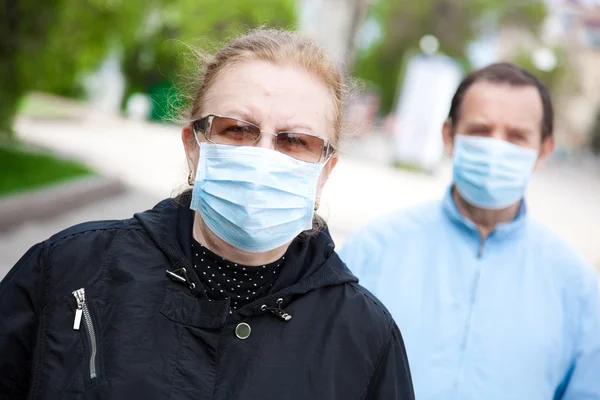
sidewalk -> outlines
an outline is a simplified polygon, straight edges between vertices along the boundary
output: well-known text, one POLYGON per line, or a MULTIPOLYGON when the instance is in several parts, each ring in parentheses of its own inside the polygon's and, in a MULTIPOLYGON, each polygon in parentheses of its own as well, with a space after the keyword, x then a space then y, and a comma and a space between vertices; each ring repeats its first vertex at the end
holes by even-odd
POLYGON ((135 213, 153 207, 160 199, 154 196, 138 191, 131 191, 109 199, 96 202, 90 206, 79 208, 48 220, 37 221, 21 225, 14 230, 0 234, 0 280, 31 246, 48 238, 54 234, 71 226, 83 222, 93 220, 120 219, 131 217, 135 213))
MULTIPOLYGON (((98 218, 122 218, 149 207, 159 199, 168 197, 186 187, 187 167, 178 127, 135 122, 103 117, 76 121, 37 121, 25 118, 19 119, 16 128, 21 139, 50 148, 62 154, 84 161, 101 174, 118 178, 131 187, 131 194, 119 199, 114 199, 105 207, 98 206, 99 210, 80 209, 69 216, 26 228, 23 232, 0 236, 0 251, 3 256, 0 263, 15 263, 14 251, 4 258, 6 249, 20 246, 26 248, 71 223, 98 218)), ((387 166, 389 147, 383 137, 372 135, 367 140, 348 142, 342 149, 342 157, 324 190, 320 212, 329 222, 333 237, 338 245, 350 234, 377 216, 427 200, 439 199, 443 195, 450 180, 450 169, 447 164, 437 175, 427 175, 397 170, 387 166)), ((528 200, 530 213, 558 232, 579 249, 590 262, 600 269, 600 172, 587 168, 556 164, 549 166, 535 175, 529 191, 528 200)))

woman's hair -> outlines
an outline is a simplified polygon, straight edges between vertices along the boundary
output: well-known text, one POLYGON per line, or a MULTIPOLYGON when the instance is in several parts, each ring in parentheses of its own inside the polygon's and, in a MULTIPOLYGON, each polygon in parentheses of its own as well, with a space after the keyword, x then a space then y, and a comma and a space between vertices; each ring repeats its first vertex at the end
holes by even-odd
POLYGON ((290 31, 271 29, 255 29, 230 41, 222 47, 214 54, 209 54, 196 50, 192 50, 196 57, 198 67, 195 74, 195 78, 189 87, 188 102, 180 114, 183 123, 187 123, 205 116, 204 113, 209 90, 221 73, 231 67, 249 61, 263 61, 278 65, 291 65, 299 67, 318 78, 330 90, 333 109, 333 127, 335 135, 332 142, 334 146, 338 144, 341 134, 349 129, 345 122, 346 109, 349 102, 354 96, 355 86, 347 80, 338 65, 327 55, 325 51, 312 40, 290 31))
MULTIPOLYGON (((345 77, 340 67, 327 55, 325 51, 312 40, 290 31, 271 29, 256 29, 233 39, 222 47, 214 54, 208 54, 204 52, 192 49, 197 59, 195 78, 189 85, 187 105, 180 111, 180 122, 187 123, 205 116, 204 115, 208 92, 222 71, 247 61, 263 61, 278 65, 291 65, 299 67, 318 78, 329 89, 333 107, 333 121, 334 138, 331 143, 336 147, 343 132, 348 132, 350 125, 346 123, 345 117, 348 105, 356 95, 357 87, 353 81, 345 77)), ((305 233, 316 234, 326 225, 323 219, 315 214, 313 225, 313 230, 305 233)))

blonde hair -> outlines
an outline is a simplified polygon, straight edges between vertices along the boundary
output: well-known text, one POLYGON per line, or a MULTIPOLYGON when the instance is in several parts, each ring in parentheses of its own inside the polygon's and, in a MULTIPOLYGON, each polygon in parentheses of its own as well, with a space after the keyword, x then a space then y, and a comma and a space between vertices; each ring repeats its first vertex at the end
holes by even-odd
POLYGON ((256 29, 234 39, 219 49, 216 53, 211 55, 196 50, 192 50, 197 57, 200 69, 196 74, 196 81, 191 84, 188 105, 182 115, 186 123, 199 118, 203 116, 207 93, 218 77, 221 71, 247 61, 264 61, 278 65, 293 65, 301 68, 319 78, 331 93, 333 109, 334 146, 338 144, 342 132, 346 131, 345 114, 349 101, 353 98, 356 86, 351 80, 347 80, 341 70, 325 51, 312 40, 290 31, 271 29, 256 29))

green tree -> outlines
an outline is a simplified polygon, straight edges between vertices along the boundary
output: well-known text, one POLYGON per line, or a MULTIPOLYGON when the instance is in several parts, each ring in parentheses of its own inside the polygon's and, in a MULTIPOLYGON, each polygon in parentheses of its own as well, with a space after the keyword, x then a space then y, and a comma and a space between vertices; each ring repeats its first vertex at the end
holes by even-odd
MULTIPOLYGON (((292 28, 295 22, 295 0, 228 0, 226 8, 221 0, 178 0, 164 2, 151 10, 146 24, 142 27, 138 39, 125 49, 123 64, 127 85, 125 100, 133 92, 153 92, 155 103, 168 102, 169 107, 175 92, 174 86, 185 86, 185 82, 180 82, 181 78, 190 73, 194 73, 194 68, 188 68, 191 53, 187 45, 210 51, 213 46, 226 39, 248 29, 260 26, 283 28, 292 28)), ((170 110, 160 110, 158 117, 168 119, 172 116, 170 110)))
POLYGON ((62 0, 49 0, 41 4, 31 1, 0 0, 0 140, 10 134, 13 120, 21 97, 28 89, 27 82, 36 76, 30 76, 31 68, 27 64, 34 62, 33 58, 28 59, 24 57, 24 53, 36 54, 42 46, 38 38, 45 35, 51 27, 59 5, 62 0))
POLYGON ((571 90, 575 90, 579 87, 574 75, 570 73, 572 67, 569 63, 569 58, 567 53, 564 48, 557 47, 551 49, 555 56, 557 61, 556 66, 549 70, 545 70, 539 69, 533 59, 531 50, 525 48, 521 48, 517 50, 510 61, 511 61, 533 73, 546 85, 553 95, 560 95, 562 90, 568 88, 571 90))
POLYGON ((20 100, 24 94, 31 90, 43 90, 66 95, 77 95, 80 91, 78 75, 95 67, 106 54, 107 50, 116 43, 127 46, 134 38, 133 34, 144 18, 144 11, 152 2, 133 1, 79 0, 46 0, 42 2, 31 0, 0 0, 0 135, 10 135, 12 125, 20 100))
POLYGON ((0 0, 0 137, 9 135, 20 99, 30 90, 41 90, 72 96, 81 95, 81 76, 98 66, 110 51, 121 51, 129 91, 147 91, 150 86, 178 75, 182 68, 181 42, 195 43, 202 39, 206 41, 220 40, 241 30, 263 24, 281 27, 293 25, 295 18, 295 0, 289 0, 230 0, 226 3, 215 0, 0 0))
POLYGON ((421 37, 426 34, 432 34, 440 40, 440 51, 468 65, 466 54, 467 45, 481 33, 501 24, 521 26, 535 31, 546 17, 546 8, 543 0, 427 0, 413 1, 379 0, 371 11, 371 15, 377 20, 381 27, 382 33, 380 40, 358 54, 354 75, 376 85, 382 96, 382 108, 384 112, 389 112, 393 104, 401 68, 407 55, 416 48, 421 37))

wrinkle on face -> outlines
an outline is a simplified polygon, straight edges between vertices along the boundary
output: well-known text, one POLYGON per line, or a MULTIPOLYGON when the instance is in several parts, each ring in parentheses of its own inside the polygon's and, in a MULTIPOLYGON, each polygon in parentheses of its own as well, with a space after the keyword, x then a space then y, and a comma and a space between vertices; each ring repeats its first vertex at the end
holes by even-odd
POLYGON ((223 71, 207 93, 204 115, 213 114, 241 119, 259 126, 264 131, 275 133, 285 131, 312 134, 334 141, 335 137, 333 126, 333 103, 330 91, 318 77, 294 65, 277 65, 262 61, 249 61, 223 71))

